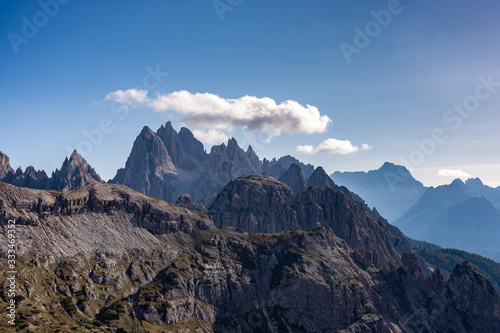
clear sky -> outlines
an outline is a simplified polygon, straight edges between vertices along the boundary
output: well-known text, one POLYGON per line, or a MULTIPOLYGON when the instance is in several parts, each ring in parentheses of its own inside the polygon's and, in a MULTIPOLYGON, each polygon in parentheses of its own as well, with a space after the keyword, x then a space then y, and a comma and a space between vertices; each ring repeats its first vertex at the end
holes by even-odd
POLYGON ((304 162, 322 166, 329 172, 377 169, 386 161, 404 165, 427 186, 450 183, 456 175, 479 177, 488 185, 500 186, 500 1, 270 1, 266 0, 176 1, 0 1, 0 150, 10 156, 12 167, 33 165, 51 173, 76 147, 105 180, 112 178, 118 168, 123 167, 136 137, 145 124, 155 130, 170 119, 176 129, 187 125, 210 149, 211 145, 233 135, 244 149, 250 143, 261 159, 290 154, 304 162))

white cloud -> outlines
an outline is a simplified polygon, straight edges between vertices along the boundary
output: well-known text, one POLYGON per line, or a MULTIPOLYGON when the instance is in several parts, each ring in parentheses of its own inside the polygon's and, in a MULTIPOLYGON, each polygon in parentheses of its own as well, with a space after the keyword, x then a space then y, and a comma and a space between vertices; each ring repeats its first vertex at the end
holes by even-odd
POLYGON ((263 134, 270 138, 285 133, 295 134, 300 133, 307 134, 325 132, 331 121, 327 115, 321 115, 316 107, 309 105, 304 106, 293 100, 288 100, 277 104, 273 99, 266 97, 260 98, 253 96, 245 96, 235 99, 226 99, 210 93, 191 93, 187 91, 178 91, 167 94, 157 94, 155 98, 149 98, 146 91, 130 89, 126 91, 118 91, 108 94, 106 100, 112 99, 126 105, 132 101, 143 104, 158 112, 171 111, 180 114, 180 122, 191 128, 198 129, 213 129, 230 131, 241 127, 246 134, 254 135, 263 134))
POLYGON ((365 143, 364 142, 361 146, 361 150, 370 150, 372 149, 372 145, 369 145, 365 143))
POLYGON ((300 145, 296 147, 296 151, 299 152, 307 154, 314 154, 315 152, 315 148, 311 145, 300 145))
POLYGON ((349 140, 340 140, 332 138, 329 138, 324 141, 320 143, 316 148, 311 145, 301 145, 297 146, 296 151, 307 154, 349 154, 354 153, 360 150, 369 150, 373 147, 365 143, 361 144, 361 148, 352 144, 349 140))
POLYGON ((229 138, 224 132, 213 129, 209 129, 204 131, 198 130, 194 130, 192 131, 194 136, 199 140, 204 143, 209 144, 220 144, 224 142, 227 142, 229 138))
POLYGON ((460 178, 464 178, 466 179, 471 177, 471 175, 465 172, 460 169, 443 169, 439 170, 437 175, 440 176, 447 177, 460 178))
POLYGON ((115 101, 126 106, 128 106, 134 103, 141 104, 145 103, 148 99, 147 96, 149 91, 145 90, 128 89, 124 91, 123 90, 119 90, 109 93, 105 98, 106 101, 111 100, 115 101))

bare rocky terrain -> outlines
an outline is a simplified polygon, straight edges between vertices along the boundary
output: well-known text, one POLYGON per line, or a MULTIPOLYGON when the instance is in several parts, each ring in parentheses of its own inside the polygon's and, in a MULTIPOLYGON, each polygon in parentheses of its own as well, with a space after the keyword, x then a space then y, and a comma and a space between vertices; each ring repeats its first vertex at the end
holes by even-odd
MULTIPOLYGON (((398 242, 398 230, 387 225, 379 215, 365 208, 338 189, 313 187, 295 194, 287 185, 267 176, 249 175, 234 180, 226 186, 207 213, 185 196, 175 204, 141 194, 122 185, 98 183, 69 191, 52 191, 23 188, 0 183, 0 216, 3 230, 8 219, 16 219, 18 245, 19 327, 35 332, 347 332, 495 332, 500 330, 500 298, 492 283, 481 275, 468 263, 456 266, 447 282, 438 269, 426 278, 417 259, 401 238, 398 242), (251 211, 259 227, 274 225, 271 234, 257 229, 242 230, 252 227, 251 211), (228 212, 227 221, 218 217, 228 212), (233 226, 235 220, 247 222, 233 226)), ((1 290, 0 306, 6 307, 6 290, 1 290)), ((2 231, 1 242, 6 241, 2 231)))

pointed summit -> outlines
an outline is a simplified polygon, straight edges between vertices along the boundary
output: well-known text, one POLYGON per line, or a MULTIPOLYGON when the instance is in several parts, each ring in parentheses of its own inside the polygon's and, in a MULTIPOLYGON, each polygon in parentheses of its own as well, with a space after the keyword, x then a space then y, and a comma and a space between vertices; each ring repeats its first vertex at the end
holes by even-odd
POLYGON ((228 154, 229 152, 234 153, 236 151, 241 149, 238 144, 236 139, 233 137, 228 140, 227 148, 228 150, 228 154))
POLYGON ((153 135, 154 133, 148 126, 144 126, 141 131, 139 135, 139 137, 151 137, 152 133, 153 135))
POLYGON ((461 179, 457 178, 453 180, 450 185, 462 187, 464 187, 465 184, 461 179))
POLYGON ((335 183, 333 181, 327 174, 323 168, 319 166, 320 167, 317 167, 313 173, 309 178, 307 182, 306 188, 313 186, 319 187, 324 189, 329 187, 334 189, 337 187, 335 183))
POLYGON ((247 149, 246 154, 250 162, 258 174, 262 172, 262 163, 259 159, 259 158, 253 149, 251 145, 249 145, 247 149))
POLYGON ((200 161, 206 159, 206 154, 204 148, 203 143, 195 138, 192 132, 186 127, 182 127, 179 132, 178 135, 182 144, 183 150, 190 156, 194 157, 195 159, 200 161))
POLYGON ((21 187, 27 187, 37 189, 44 189, 49 188, 49 183, 50 181, 45 171, 38 171, 31 165, 26 168, 23 173, 21 167, 18 168, 13 176, 9 182, 14 185, 21 187))
POLYGON ((68 160, 66 157, 60 170, 56 169, 54 172, 50 181, 50 188, 53 189, 65 191, 72 190, 83 186, 103 182, 97 173, 75 149, 68 160))

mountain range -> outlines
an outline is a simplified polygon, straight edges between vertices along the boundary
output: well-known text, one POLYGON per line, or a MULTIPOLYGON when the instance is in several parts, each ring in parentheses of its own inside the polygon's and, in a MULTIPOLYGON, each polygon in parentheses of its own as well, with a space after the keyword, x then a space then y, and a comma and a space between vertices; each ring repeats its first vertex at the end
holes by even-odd
MULTIPOLYGON (((207 211, 193 206, 189 196, 185 195, 175 204, 141 194, 123 185, 96 183, 69 191, 37 190, 0 183, 0 217, 3 229, 7 220, 16 220, 18 252, 17 301, 20 328, 36 332, 163 332, 495 332, 500 330, 500 296, 491 281, 483 276, 468 262, 457 265, 446 281, 438 268, 426 276, 404 236, 374 211, 368 210, 339 189, 312 186, 296 193, 287 185, 269 176, 253 174, 236 178, 225 186, 207 211)), ((7 307, 6 284, 1 284, 0 306, 7 307)), ((318 167, 316 180, 324 174, 318 167)), ((2 320, 1 329, 8 330, 6 322, 2 320)), ((4 243, 6 233, 2 231, 0 238, 4 243)))
MULTIPOLYGON (((500 197, 500 188, 494 188, 484 185, 479 178, 469 179, 465 183, 458 179, 448 185, 428 188, 414 178, 405 167, 386 162, 379 169, 366 172, 335 172, 329 178, 323 168, 303 163, 291 156, 260 160, 250 145, 244 151, 233 137, 227 144, 213 146, 208 154, 205 150, 202 143, 196 139, 190 130, 184 127, 177 132, 168 121, 155 132, 146 126, 136 138, 124 168, 118 170, 116 175, 109 183, 125 185, 141 193, 174 203, 183 195, 189 195, 192 204, 202 210, 213 204, 218 193, 232 180, 243 175, 258 174, 270 176, 288 185, 294 194, 313 186, 324 188, 329 187, 343 192, 359 206, 367 210, 373 207, 374 211, 402 230, 407 236, 446 247, 455 248, 479 254, 500 261, 500 197)), ((103 182, 98 174, 75 150, 49 178, 44 171, 36 171, 33 166, 26 167, 24 173, 20 167, 14 171, 10 165, 8 156, 0 152, 0 181, 23 187, 54 190, 71 190, 87 185, 103 182)))
MULTIPOLYGON (((478 179, 427 190, 403 167, 387 163, 379 170, 351 175, 336 173, 366 191, 359 195, 329 177, 323 168, 304 164, 291 156, 261 161, 250 146, 244 151, 233 138, 208 152, 186 127, 176 132, 169 121, 156 132, 145 126, 135 141, 125 166, 106 184, 96 172, 76 151, 50 176, 31 167, 14 171, 6 155, 0 153, 0 226, 5 232, 7 219, 16 220, 19 272, 19 306, 21 327, 36 332, 58 331, 155 332, 441 332, 495 332, 500 330, 500 297, 492 282, 466 261, 452 268, 447 263, 447 281, 437 267, 444 252, 415 252, 406 236, 383 217, 391 200, 410 209, 403 216, 441 236, 449 228, 463 230, 462 235, 477 237, 489 232, 494 237, 492 226, 498 215, 497 189, 486 187, 478 179), (478 215, 482 218, 481 228, 469 227, 478 215), (435 216, 442 228, 424 223, 435 216), (464 224, 456 228, 457 218, 464 224), (377 199, 377 209, 370 208, 377 199)), ((6 285, 1 285, 0 306, 7 306, 6 285)), ((6 258, 7 253, 0 249, 0 257, 6 258)), ((3 232, 0 239, 7 241, 3 232)))
POLYGON ((19 166, 15 171, 11 168, 9 157, 0 151, 0 181, 12 184, 17 186, 38 189, 65 190, 71 190, 83 186, 103 182, 98 174, 76 150, 71 154, 70 159, 66 158, 60 170, 56 169, 49 178, 44 171, 37 171, 33 166, 29 166, 23 171, 19 166))
MULTIPOLYGON (((208 154, 205 150, 202 143, 194 137, 191 131, 183 126, 178 133, 168 121, 155 132, 146 126, 136 138, 124 168, 119 170, 110 183, 125 185, 141 193, 159 198, 174 203, 183 195, 189 195, 194 205, 201 209, 211 206, 217 195, 232 179, 249 174, 269 175, 291 187, 293 194, 313 186, 322 188, 330 187, 341 191, 365 209, 373 209, 412 238, 480 254, 500 262, 500 246, 497 241, 500 236, 500 188, 494 188, 484 185, 479 178, 469 179, 465 183, 457 179, 449 185, 428 188, 414 178, 405 167, 386 162, 379 169, 366 172, 335 172, 329 178, 323 168, 303 163, 291 156, 260 160, 250 145, 244 151, 233 137, 227 144, 213 146, 208 154)), ((0 180, 18 186, 40 189, 61 190, 71 190, 87 185, 103 182, 98 174, 75 150, 49 178, 44 171, 36 171, 33 166, 28 166, 23 173, 20 167, 14 171, 10 165, 8 156, 0 152, 0 180)))
POLYGON ((500 216, 498 208, 498 195, 500 191, 484 185, 479 179, 469 179, 465 183, 457 178, 451 184, 429 188, 416 204, 409 209, 407 213, 392 223, 397 226, 408 236, 416 239, 434 243, 443 247, 459 249, 479 254, 500 261, 500 216))
POLYGON ((192 197, 193 201, 208 205, 212 203, 218 193, 230 180, 246 174, 266 174, 278 179, 292 163, 299 165, 303 171, 303 177, 307 179, 315 168, 311 165, 306 165, 291 156, 287 156, 269 161, 265 159, 261 161, 250 145, 245 152, 233 137, 227 144, 216 145, 211 148, 210 153, 205 152, 202 143, 195 138, 190 130, 183 126, 177 134, 170 121, 154 132, 148 127, 144 127, 134 143, 124 169, 119 169, 116 175, 109 183, 125 185, 142 193, 173 202, 180 196, 187 193, 192 197))

